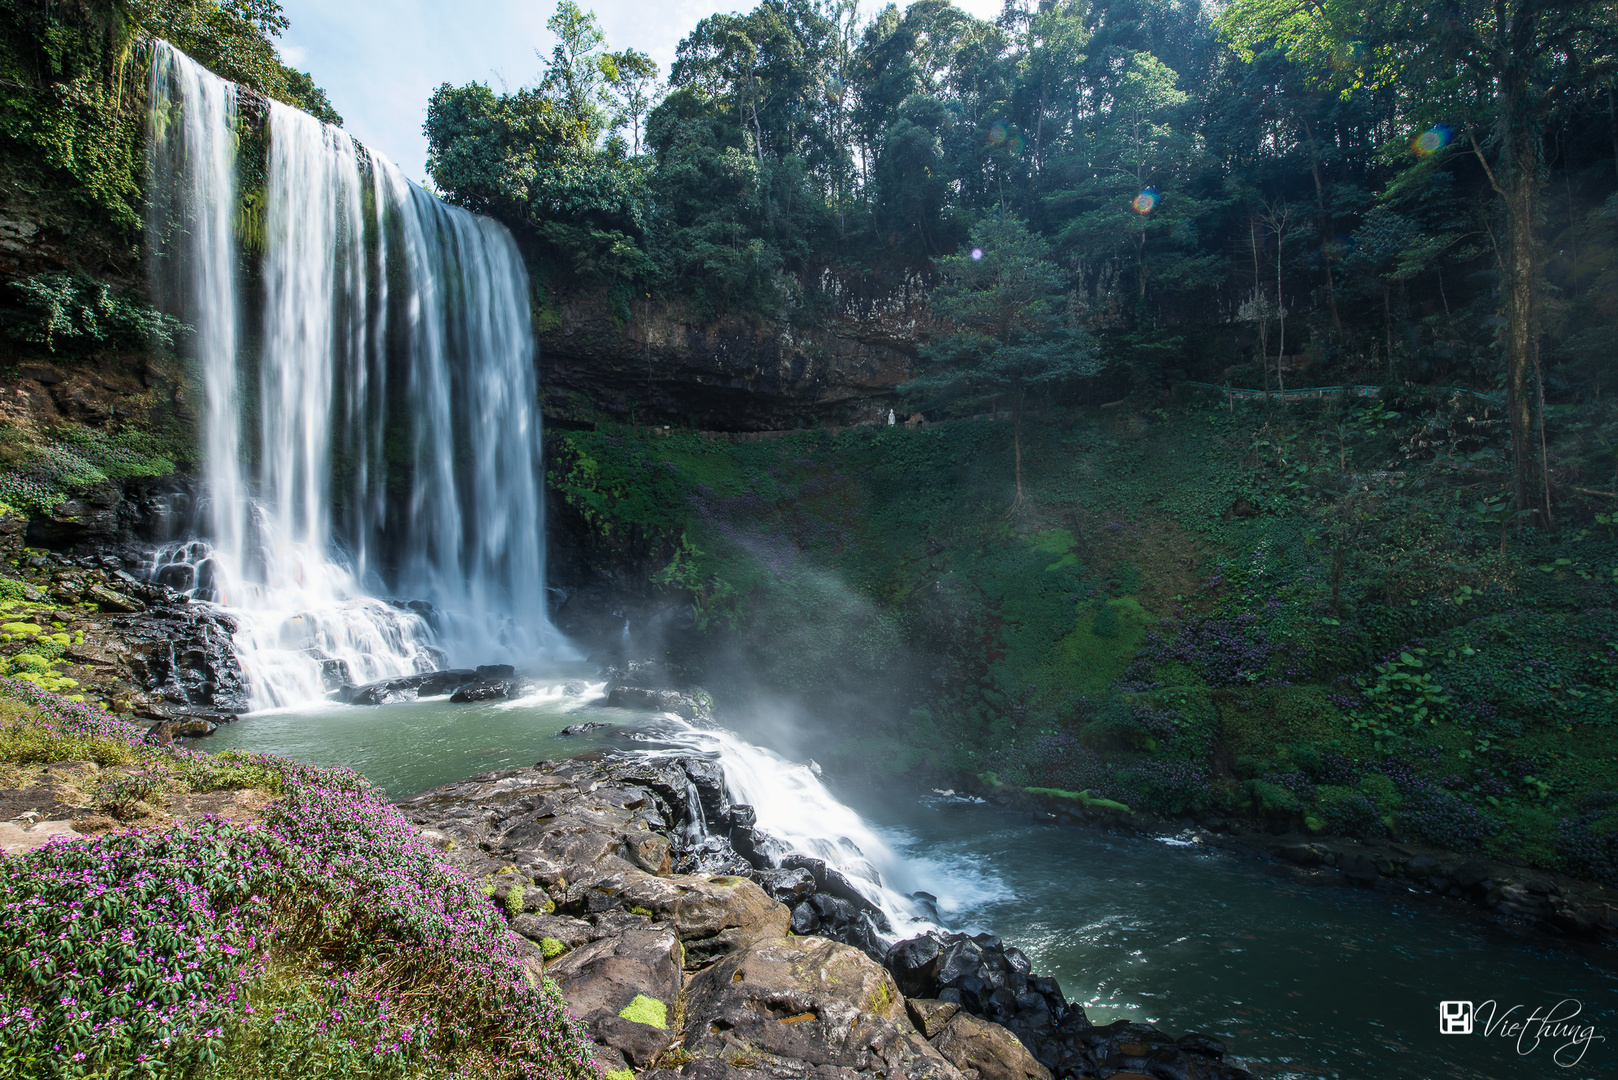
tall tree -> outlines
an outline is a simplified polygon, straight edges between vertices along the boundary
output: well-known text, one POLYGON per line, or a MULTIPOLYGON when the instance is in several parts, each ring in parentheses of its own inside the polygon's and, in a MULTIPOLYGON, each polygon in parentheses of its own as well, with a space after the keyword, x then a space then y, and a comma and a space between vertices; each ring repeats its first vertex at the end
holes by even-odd
POLYGON ((1045 394, 1100 371, 1088 338, 1069 315, 1065 273, 1052 257, 1049 245, 1013 215, 999 214, 984 218, 970 233, 970 248, 936 261, 942 282, 931 294, 931 306, 944 331, 922 351, 927 373, 907 386, 911 392, 944 396, 987 395, 994 400, 1009 399, 1012 409, 1016 488, 1014 508, 1023 502, 1021 425, 1029 397, 1045 394))
POLYGON ((607 54, 603 61, 607 80, 616 98, 617 110, 611 121, 612 128, 617 129, 627 126, 631 132, 631 153, 638 156, 642 151, 643 124, 651 109, 656 105, 658 66, 648 54, 632 49, 607 54))
POLYGON ((1154 275, 1174 280, 1198 278, 1204 268, 1191 247, 1193 221, 1203 208, 1185 185, 1196 147, 1177 120, 1188 95, 1177 87, 1178 75, 1150 53, 1115 54, 1103 82, 1089 86, 1090 115, 1059 164, 1068 186, 1048 197, 1051 215, 1061 221, 1057 241, 1083 259, 1104 262, 1125 251, 1130 264, 1132 322, 1138 326, 1145 320, 1149 285, 1154 275), (1152 250, 1153 238, 1162 242, 1162 252, 1152 250))
POLYGON ((593 148, 609 123, 608 107, 614 102, 607 83, 611 64, 605 50, 605 38, 594 13, 584 11, 572 0, 561 0, 546 26, 558 38, 548 61, 535 51, 546 62, 539 89, 556 104, 562 123, 569 129, 571 141, 580 147, 593 148))

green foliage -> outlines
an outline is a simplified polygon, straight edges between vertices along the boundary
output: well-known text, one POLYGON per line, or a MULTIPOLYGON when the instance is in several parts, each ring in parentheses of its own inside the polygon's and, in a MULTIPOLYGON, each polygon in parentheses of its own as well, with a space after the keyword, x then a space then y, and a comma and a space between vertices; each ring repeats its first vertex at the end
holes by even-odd
POLYGON ((927 374, 907 385, 912 392, 1008 397, 1020 412, 1027 393, 1048 393, 1098 370, 1085 334, 1070 323, 1065 302, 1065 275, 1052 259, 1048 245, 1013 216, 995 215, 979 223, 970 233, 970 250, 938 260, 938 270, 945 282, 930 295, 933 310, 949 330, 925 348, 927 374))
POLYGON ((1374 715, 1356 723, 1373 731, 1381 739, 1414 725, 1436 724, 1441 716, 1440 708, 1453 700, 1425 669, 1426 649, 1417 647, 1375 667, 1375 681, 1357 680, 1374 715))
POLYGON ((1288 813, 1300 810, 1302 804, 1292 792, 1281 786, 1262 780, 1247 780, 1247 789, 1259 807, 1265 811, 1288 813))
POLYGON ((543 937, 539 943, 542 955, 547 960, 554 959, 567 951, 567 946, 558 939, 550 937, 543 937))
POLYGON ((513 883, 507 891, 504 897, 504 907, 508 916, 514 918, 522 913, 524 909, 524 886, 520 883, 513 883))
POLYGON ((162 351, 171 351, 184 328, 178 321, 129 296, 115 296, 107 285, 75 274, 61 273, 39 275, 11 283, 31 318, 10 327, 11 334, 20 341, 44 345, 48 351, 56 352, 59 345, 72 352, 103 343, 128 350, 151 346, 162 351))
POLYGON ((1618 684, 1612 541, 1601 528, 1516 537, 1501 560, 1498 522, 1467 515, 1455 489, 1478 493, 1480 475, 1422 455, 1415 437, 1454 415, 1444 403, 1377 405, 1329 401, 1276 412, 1188 402, 1147 415, 1059 409, 1026 420, 1027 525, 1006 519, 1003 505, 1014 467, 1002 423, 958 420, 913 431, 870 428, 761 442, 709 440, 688 432, 648 438, 608 429, 557 436, 551 466, 559 491, 603 541, 677 569, 666 585, 730 582, 735 623, 716 619, 677 644, 669 658, 730 697, 737 669, 802 699, 828 729, 823 760, 871 774, 988 771, 1047 793, 1073 792, 1156 813, 1274 814, 1317 832, 1409 839, 1570 867, 1605 849, 1596 825, 1574 825, 1580 800, 1613 788, 1618 684), (1408 477, 1341 487, 1332 477, 1395 453, 1408 477), (1282 486, 1301 464, 1309 471, 1296 489, 1282 486))
POLYGON ((1129 807, 1117 801, 1094 797, 1088 790, 1076 792, 1072 792, 1059 789, 1035 787, 1030 787, 1025 789, 1029 794, 1078 802, 1086 806, 1121 813, 1129 813, 1129 807))
POLYGON ((76 203, 76 211, 128 238, 138 230, 144 122, 144 41, 156 37, 167 39, 218 74, 268 96, 293 104, 332 122, 341 121, 309 76, 281 65, 272 40, 287 24, 274 0, 88 0, 79 4, 39 4, 24 0, 0 1, 0 149, 8 173, 26 186, 32 198, 49 203, 64 196, 76 203))
POLYGON ((680 588, 691 594, 693 616, 698 630, 706 630, 715 618, 725 620, 732 629, 736 624, 735 587, 716 573, 704 574, 704 567, 712 562, 683 535, 669 564, 652 576, 652 583, 660 586, 680 588))
POLYGON ((606 84, 615 67, 603 49, 605 39, 594 13, 584 11, 572 0, 562 0, 546 25, 557 40, 542 77, 540 89, 557 105, 564 141, 588 151, 594 148, 608 122, 607 106, 612 101, 606 84))

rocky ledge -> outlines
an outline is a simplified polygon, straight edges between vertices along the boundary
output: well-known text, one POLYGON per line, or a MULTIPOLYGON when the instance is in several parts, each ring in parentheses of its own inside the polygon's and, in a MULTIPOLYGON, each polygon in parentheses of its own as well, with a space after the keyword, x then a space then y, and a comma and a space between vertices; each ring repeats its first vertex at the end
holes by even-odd
POLYGON ((830 1080, 1051 1080, 1058 1077, 1152 1077, 1168 1080, 1245 1080, 1251 1074, 1223 1060, 1225 1046, 1202 1035, 1173 1039, 1150 1024, 1092 1025, 1079 1005, 1067 1003, 1054 980, 1034 975, 1024 954, 994 938, 936 931, 895 944, 879 913, 837 871, 803 855, 769 859, 749 807, 729 803, 716 762, 693 756, 597 754, 473 777, 400 802, 400 808, 451 861, 481 879, 529 949, 531 966, 555 980, 572 1009, 589 1027, 606 1071, 630 1069, 654 1080, 798 1080, 812 1075, 830 1080))

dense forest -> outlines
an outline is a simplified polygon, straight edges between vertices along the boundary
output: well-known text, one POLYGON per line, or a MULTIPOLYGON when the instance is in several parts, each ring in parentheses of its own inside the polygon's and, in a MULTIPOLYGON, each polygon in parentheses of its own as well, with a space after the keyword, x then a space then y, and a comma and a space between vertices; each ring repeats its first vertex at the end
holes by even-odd
POLYGON ((1265 388, 1350 383, 1455 385, 1509 397, 1518 508, 1552 516, 1538 430, 1546 404, 1600 393, 1618 288, 1612 257, 1618 214, 1618 114, 1612 101, 1617 17, 1607 4, 1349 4, 1246 0, 1226 6, 1159 0, 1011 3, 990 23, 936 0, 862 14, 853 1, 768 0, 746 15, 712 15, 689 32, 666 79, 641 53, 609 51, 592 15, 565 1, 550 23, 560 40, 534 88, 501 95, 482 85, 440 88, 429 107, 430 173, 448 199, 503 219, 530 245, 543 297, 578 288, 677 298, 698 313, 743 312, 762 319, 812 323, 841 290, 934 279, 986 218, 1016 217, 1044 239, 1063 274, 1070 318, 1093 335, 1107 377, 1083 385, 1107 398, 1188 378, 1265 388))

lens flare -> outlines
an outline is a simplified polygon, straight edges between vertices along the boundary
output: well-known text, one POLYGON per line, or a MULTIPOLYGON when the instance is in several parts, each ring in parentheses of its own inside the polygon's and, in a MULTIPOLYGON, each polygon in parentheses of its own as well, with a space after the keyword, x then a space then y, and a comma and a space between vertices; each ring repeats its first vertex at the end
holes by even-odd
POLYGON ((1412 141, 1412 149, 1418 156, 1425 157, 1437 152, 1449 144, 1453 138, 1453 130, 1446 125, 1436 125, 1423 132, 1412 141))
POLYGON ((1014 136, 1009 139, 1007 144, 1008 148, 1013 155, 1020 155, 1023 150, 1025 144, 1023 139, 1019 136, 1014 136))
POLYGON ((1159 197, 1155 189, 1147 188, 1139 193, 1132 202, 1133 209, 1139 214, 1144 215, 1151 213, 1157 204, 1159 197))
POLYGON ((981 260, 983 256, 983 252, 981 248, 973 248, 970 254, 973 260, 981 260))
POLYGON ((989 129, 988 136, 991 143, 998 145, 1005 143, 1008 137, 1008 131, 1005 125, 999 122, 994 122, 989 129))
POLYGON ((833 103, 840 103, 845 93, 845 84, 836 74, 825 76, 824 87, 827 99, 833 103))

